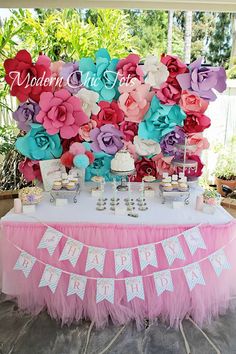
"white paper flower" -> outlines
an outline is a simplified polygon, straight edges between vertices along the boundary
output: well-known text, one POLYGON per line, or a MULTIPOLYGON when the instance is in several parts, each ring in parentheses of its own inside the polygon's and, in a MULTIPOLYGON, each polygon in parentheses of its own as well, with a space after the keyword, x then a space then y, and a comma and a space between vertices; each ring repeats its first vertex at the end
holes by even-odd
POLYGON ((160 144, 153 140, 149 139, 145 140, 146 139, 139 139, 139 137, 137 136, 135 136, 134 141, 135 149, 139 156, 143 156, 154 155, 159 154, 161 151, 160 144))
POLYGON ((97 103, 99 99, 99 94, 96 92, 89 90, 85 89, 87 88, 82 88, 76 95, 81 101, 83 110, 87 115, 89 117, 93 114, 95 115, 99 113, 100 109, 100 108, 97 104, 97 103))
POLYGON ((167 79, 169 75, 169 72, 166 66, 161 62, 159 60, 156 56, 152 55, 148 55, 145 60, 143 67, 143 70, 146 76, 145 81, 145 82, 150 84, 151 86, 156 88, 160 88, 161 84, 163 84, 167 79))

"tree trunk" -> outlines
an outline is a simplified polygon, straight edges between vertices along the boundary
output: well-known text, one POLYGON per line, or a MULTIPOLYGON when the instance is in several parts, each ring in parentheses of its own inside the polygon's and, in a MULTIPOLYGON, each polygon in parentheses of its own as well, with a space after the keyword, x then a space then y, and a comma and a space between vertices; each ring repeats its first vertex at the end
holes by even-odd
POLYGON ((232 40, 232 45, 230 59, 229 67, 231 68, 232 66, 236 64, 236 13, 232 13, 231 16, 231 22, 232 40))
POLYGON ((167 52, 168 54, 172 54, 172 40, 173 24, 173 18, 174 12, 173 10, 169 10, 168 15, 168 35, 167 52))
POLYGON ((185 63, 189 64, 191 60, 191 48, 192 30, 192 11, 186 11, 185 14, 185 36, 184 55, 184 59, 185 63))

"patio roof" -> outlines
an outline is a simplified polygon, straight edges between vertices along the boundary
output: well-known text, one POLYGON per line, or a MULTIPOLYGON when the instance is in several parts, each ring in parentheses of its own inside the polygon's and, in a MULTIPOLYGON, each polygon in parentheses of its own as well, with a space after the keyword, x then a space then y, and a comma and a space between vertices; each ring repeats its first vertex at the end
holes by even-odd
POLYGON ((0 8, 33 8, 37 7, 42 8, 66 8, 70 7, 77 8, 131 8, 154 9, 161 9, 186 10, 218 11, 229 12, 236 12, 236 0, 100 0, 31 0, 14 0, 8 1, 4 0, 0 0, 0 8))

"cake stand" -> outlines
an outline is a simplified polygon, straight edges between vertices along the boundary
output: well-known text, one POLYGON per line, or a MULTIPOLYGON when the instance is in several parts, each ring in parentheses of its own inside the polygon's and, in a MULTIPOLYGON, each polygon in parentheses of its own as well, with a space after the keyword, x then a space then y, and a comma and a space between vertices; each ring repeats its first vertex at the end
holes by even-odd
POLYGON ((120 176, 121 178, 121 184, 117 186, 117 190, 120 191, 128 191, 127 178, 127 177, 135 174, 136 172, 136 170, 124 171, 115 171, 111 169, 111 173, 116 176, 120 176))
POLYGON ((77 203, 77 196, 79 195, 80 191, 80 184, 78 183, 75 190, 68 190, 64 188, 63 188, 59 190, 53 190, 53 188, 50 192, 50 202, 53 203, 57 198, 61 198, 66 199, 73 198, 73 202, 76 203, 77 203))

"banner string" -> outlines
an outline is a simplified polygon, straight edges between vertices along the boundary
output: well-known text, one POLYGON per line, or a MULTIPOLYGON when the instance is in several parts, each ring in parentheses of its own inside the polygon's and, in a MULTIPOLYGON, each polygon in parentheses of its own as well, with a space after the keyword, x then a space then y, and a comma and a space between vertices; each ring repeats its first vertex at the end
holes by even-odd
POLYGON ((139 276, 143 278, 153 276, 154 273, 160 273, 164 271, 169 271, 171 272, 180 270, 191 265, 197 264, 201 263, 220 251, 223 250, 236 239, 236 234, 230 241, 216 251, 213 252, 207 256, 199 260, 184 266, 168 269, 161 270, 150 274, 142 275, 138 275, 130 277, 120 278, 98 277, 93 277, 85 275, 83 275, 71 272, 68 272, 60 268, 56 267, 44 262, 41 260, 33 256, 28 252, 22 249, 18 246, 9 240, 7 241, 10 243, 17 249, 22 252, 26 252, 27 253, 31 256, 35 258, 40 263, 46 266, 47 265, 51 266, 51 267, 59 269, 64 273, 69 275, 74 274, 78 276, 85 277, 88 279, 93 280, 102 279, 106 278, 107 279, 111 279, 117 281, 123 281, 128 278, 134 278, 139 276))
MULTIPOLYGON (((69 240, 73 240, 79 242, 83 245, 83 247, 89 248, 93 247, 92 248, 102 249, 108 251, 112 251, 126 249, 132 249, 132 250, 147 246, 154 245, 162 244, 162 243, 165 239, 160 241, 154 242, 149 243, 131 247, 117 248, 109 248, 101 247, 97 246, 87 245, 84 243, 71 237, 66 235, 62 232, 43 222, 39 219, 36 217, 30 216, 28 216, 44 226, 57 232, 62 234, 63 236, 64 237, 69 240)), ((195 226, 188 229, 180 233, 170 237, 168 237, 168 240, 175 239, 173 238, 180 237, 185 232, 198 228, 203 224, 201 223, 195 226)))

